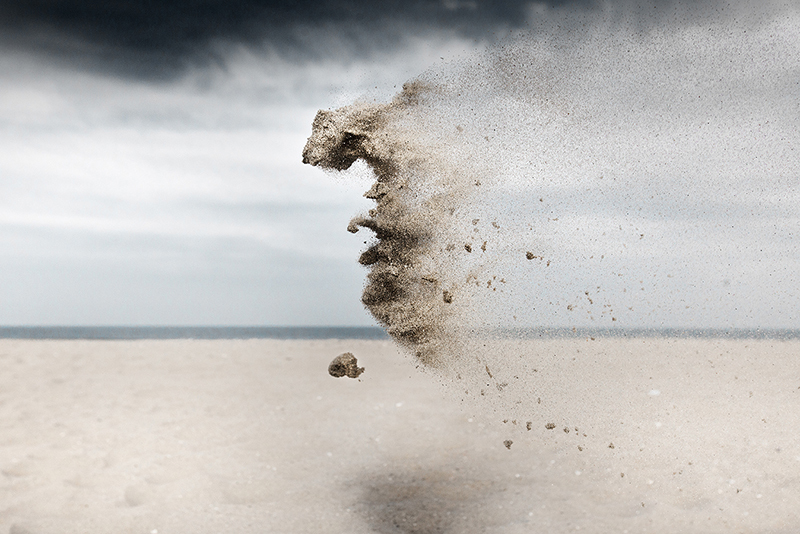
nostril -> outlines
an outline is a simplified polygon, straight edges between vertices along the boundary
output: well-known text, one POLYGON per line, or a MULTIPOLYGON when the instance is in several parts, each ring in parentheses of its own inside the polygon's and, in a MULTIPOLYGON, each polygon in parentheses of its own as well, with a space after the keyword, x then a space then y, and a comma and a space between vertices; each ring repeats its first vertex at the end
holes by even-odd
POLYGON ((307 156, 304 155, 302 161, 303 164, 309 164, 310 162, 307 156))

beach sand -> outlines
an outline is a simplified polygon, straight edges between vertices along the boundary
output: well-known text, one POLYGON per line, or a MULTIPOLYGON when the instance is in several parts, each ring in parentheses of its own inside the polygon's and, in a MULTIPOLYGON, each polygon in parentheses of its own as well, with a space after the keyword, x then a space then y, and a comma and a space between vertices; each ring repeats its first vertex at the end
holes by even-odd
MULTIPOLYGON (((0 341, 0 534, 111 533, 163 534, 218 533, 626 533, 800 533, 800 342, 764 340, 578 339, 512 342, 515 357, 528 361, 516 383, 483 396, 430 372, 423 372, 390 342, 349 340, 0 341), (328 376, 328 363, 342 352, 352 352, 366 371, 356 380, 328 376)), ((502 379, 502 367, 491 378, 502 379)))

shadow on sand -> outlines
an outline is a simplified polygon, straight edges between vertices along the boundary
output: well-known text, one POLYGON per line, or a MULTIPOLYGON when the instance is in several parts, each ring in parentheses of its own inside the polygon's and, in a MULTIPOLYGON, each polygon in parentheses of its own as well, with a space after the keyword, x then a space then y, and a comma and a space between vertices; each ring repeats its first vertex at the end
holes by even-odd
POLYGON ((450 468, 410 467, 391 465, 380 471, 367 474, 355 483, 360 489, 359 498, 353 509, 362 516, 372 531, 381 534, 463 534, 485 531, 486 527, 498 522, 496 507, 488 504, 506 489, 487 478, 466 473, 457 467, 450 468))

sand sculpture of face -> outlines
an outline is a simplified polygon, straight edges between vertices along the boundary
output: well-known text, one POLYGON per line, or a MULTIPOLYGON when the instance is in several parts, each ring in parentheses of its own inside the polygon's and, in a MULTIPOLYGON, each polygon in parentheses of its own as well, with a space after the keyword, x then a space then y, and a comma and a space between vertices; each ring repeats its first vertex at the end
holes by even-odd
POLYGON ((361 255, 360 263, 370 268, 362 301, 372 314, 398 342, 413 349, 418 358, 425 363, 433 363, 432 343, 440 333, 442 312, 452 301, 451 293, 442 289, 440 281, 424 269, 420 260, 432 225, 408 206, 408 199, 413 198, 404 175, 408 169, 415 139, 398 127, 404 112, 416 105, 416 96, 421 90, 420 86, 409 85, 389 104, 358 104, 331 111, 319 110, 312 126, 312 133, 303 151, 303 163, 339 171, 347 169, 358 159, 363 159, 375 174, 376 182, 364 195, 376 202, 375 209, 370 210, 368 216, 355 217, 348 226, 348 231, 356 233, 362 227, 372 230, 378 240, 361 255))

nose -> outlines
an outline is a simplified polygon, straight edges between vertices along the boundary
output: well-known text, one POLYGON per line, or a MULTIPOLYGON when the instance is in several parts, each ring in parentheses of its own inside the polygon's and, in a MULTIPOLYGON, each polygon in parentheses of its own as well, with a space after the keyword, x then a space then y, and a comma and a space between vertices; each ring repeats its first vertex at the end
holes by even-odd
POLYGON ((310 161, 306 155, 303 155, 302 162, 304 164, 309 164, 310 162, 310 161))

